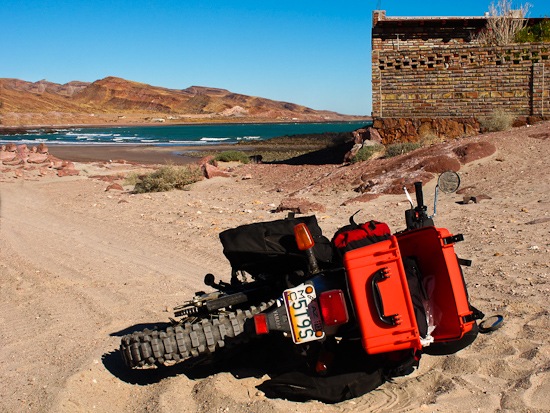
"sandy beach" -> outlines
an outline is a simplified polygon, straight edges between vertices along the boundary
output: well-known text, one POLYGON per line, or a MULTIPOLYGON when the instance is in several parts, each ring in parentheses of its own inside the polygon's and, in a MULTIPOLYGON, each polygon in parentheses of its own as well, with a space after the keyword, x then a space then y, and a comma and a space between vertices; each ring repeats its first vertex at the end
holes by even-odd
POLYGON ((192 163, 197 161, 197 157, 186 156, 185 153, 191 151, 200 151, 205 149, 204 146, 165 146, 143 145, 70 145, 65 144, 63 145, 49 145, 49 153, 61 159, 77 162, 109 161, 124 160, 131 163, 156 164, 172 164, 176 165, 192 163))
MULTIPOLYGON (((323 207, 314 212, 328 238, 360 208, 357 220, 385 220, 393 231, 404 229, 405 195, 380 194, 365 202, 349 201, 359 197, 354 188, 359 177, 369 175, 380 189, 393 175, 414 182, 422 163, 398 160, 391 169, 384 161, 351 165, 246 165, 229 169, 230 177, 199 181, 188 190, 136 195, 126 185, 122 191, 106 190, 112 180, 124 185, 123 175, 142 167, 130 163, 97 161, 124 160, 140 163, 178 163, 173 148, 97 146, 79 154, 74 147, 52 145, 50 152, 59 158, 75 161, 80 175, 59 177, 52 174, 17 176, 12 168, 0 167, 0 278, 2 283, 0 321, 1 351, 0 411, 61 412, 236 412, 272 413, 411 412, 550 412, 549 276, 550 224, 550 122, 461 140, 465 142, 494 144, 494 154, 462 164, 459 171, 465 193, 440 196, 436 225, 464 235, 465 241, 456 245, 459 256, 473 260, 473 266, 464 270, 472 304, 487 314, 504 314, 504 327, 490 334, 480 335, 471 346, 451 356, 423 356, 418 371, 386 383, 371 393, 332 406, 315 401, 301 403, 268 398, 255 387, 267 379, 260 367, 253 371, 214 371, 202 377, 187 376, 178 366, 157 370, 127 371, 117 351, 121 336, 145 325, 168 321, 172 308, 203 288, 202 279, 208 271, 227 281, 231 273, 218 239, 219 231, 247 223, 283 218, 287 212, 271 212, 286 198, 300 198, 323 207), (478 203, 460 204, 465 194, 477 196, 478 203)), ((425 184, 426 204, 431 205, 435 179, 425 184)), ((451 152, 456 142, 441 145, 440 150, 451 152)))

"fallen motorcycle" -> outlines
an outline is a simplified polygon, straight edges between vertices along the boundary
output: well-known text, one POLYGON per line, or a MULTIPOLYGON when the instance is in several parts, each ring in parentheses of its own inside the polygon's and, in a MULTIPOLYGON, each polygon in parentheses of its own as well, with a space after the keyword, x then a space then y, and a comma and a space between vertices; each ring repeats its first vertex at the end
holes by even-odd
MULTIPOLYGON (((304 358, 309 377, 329 377, 342 371, 341 358, 359 350, 367 366, 375 361, 382 366, 380 376, 374 384, 354 391, 346 383, 346 392, 327 397, 315 382, 316 393, 300 390, 303 378, 278 381, 277 394, 291 399, 293 395, 330 401, 337 401, 358 395, 392 376, 411 373, 422 353, 449 354, 469 345, 476 337, 478 330, 477 320, 485 316, 470 305, 461 267, 471 263, 456 256, 454 244, 463 240, 462 234, 452 235, 447 229, 435 227, 423 200, 422 183, 415 182, 416 206, 405 188, 411 207, 405 213, 406 229, 392 235, 387 225, 373 220, 360 226, 350 219, 350 225, 339 230, 331 241, 324 237, 315 216, 295 217, 245 225, 220 233, 225 255, 233 267, 230 282, 219 281, 211 274, 205 275, 204 282, 213 292, 199 292, 190 300, 173 309, 176 317, 166 329, 134 332, 122 338, 120 352, 127 366, 134 368, 172 364, 187 360, 205 360, 232 350, 256 338, 275 335, 289 338, 304 358)), ((457 190, 461 180, 456 173, 448 172, 439 176, 434 202, 435 216, 438 191, 449 193, 457 190)))

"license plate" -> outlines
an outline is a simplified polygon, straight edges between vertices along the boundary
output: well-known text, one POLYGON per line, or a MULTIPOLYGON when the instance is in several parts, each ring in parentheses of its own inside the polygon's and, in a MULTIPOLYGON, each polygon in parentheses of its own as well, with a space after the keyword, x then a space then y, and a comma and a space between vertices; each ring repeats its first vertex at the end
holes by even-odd
POLYGON ((322 328, 322 324, 320 310, 316 300, 316 295, 314 287, 309 284, 302 284, 298 286, 284 291, 283 295, 288 316, 291 328, 291 332, 294 343, 298 344, 321 339, 325 336, 322 328))

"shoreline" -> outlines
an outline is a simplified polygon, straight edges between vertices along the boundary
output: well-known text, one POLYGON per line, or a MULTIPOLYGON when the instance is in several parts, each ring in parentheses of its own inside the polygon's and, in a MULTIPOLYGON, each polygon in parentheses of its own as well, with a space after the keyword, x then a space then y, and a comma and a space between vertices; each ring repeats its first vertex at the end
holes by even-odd
MULTIPOLYGON (((26 144, 29 148, 41 144, 45 144, 50 154, 60 159, 76 162, 108 162, 124 160, 129 163, 154 164, 175 164, 180 165, 196 163, 205 156, 217 152, 231 150, 236 150, 248 152, 262 151, 265 159, 271 159, 265 153, 266 151, 280 156, 280 152, 288 152, 288 157, 296 156, 306 151, 311 151, 326 148, 326 134, 338 135, 344 132, 311 133, 303 134, 298 133, 291 136, 301 139, 288 143, 288 136, 281 130, 281 136, 253 142, 222 142, 206 143, 185 141, 157 142, 78 142, 49 140, 45 135, 43 139, 37 140, 12 138, 7 134, 4 139, 5 143, 26 144), (323 138, 312 140, 311 136, 323 138), (304 136, 309 137, 304 143, 304 136)), ((38 127, 12 128, 0 126, 0 134, 8 132, 14 135, 36 132, 38 127)), ((43 135, 56 132, 55 127, 50 126, 37 131, 43 135)), ((142 125, 160 130, 164 127, 177 126, 172 124, 142 125)), ((242 124, 269 125, 269 122, 247 122, 242 124)), ((63 129, 82 129, 74 125, 64 125, 63 129)), ((319 122, 292 122, 296 124, 322 124, 319 122)), ((338 123, 345 124, 351 123, 348 121, 340 122, 321 122, 330 124, 338 123)), ((288 124, 288 122, 270 122, 274 125, 288 124)), ((86 125, 81 128, 95 128, 99 125, 86 125)), ((208 126, 213 124, 201 123, 200 126, 208 126)), ((114 125, 108 126, 114 130, 114 125)), ((127 127, 136 127, 135 124, 127 127)))
MULTIPOLYGON (((117 160, 123 160, 130 163, 153 164, 170 164, 183 165, 197 163, 200 159, 200 157, 185 155, 186 152, 201 152, 213 148, 196 145, 197 146, 185 146, 181 145, 171 146, 137 145, 119 145, 115 144, 93 145, 78 144, 76 145, 64 144, 62 145, 48 145, 48 152, 55 157, 65 160, 76 162, 109 162, 117 160)), ((225 149, 220 146, 215 146, 223 151, 225 149)))
POLYGON ((11 135, 24 134, 37 129, 43 130, 47 133, 50 131, 55 131, 60 129, 105 128, 145 127, 159 127, 159 128, 171 126, 210 126, 214 125, 255 124, 309 124, 332 123, 344 123, 367 122, 372 122, 372 118, 368 117, 359 117, 358 119, 342 120, 324 120, 306 121, 298 120, 264 121, 259 120, 239 121, 230 121, 224 120, 208 122, 181 122, 159 123, 138 122, 134 123, 114 123, 80 124, 41 125, 12 126, 0 125, 0 135, 11 135))

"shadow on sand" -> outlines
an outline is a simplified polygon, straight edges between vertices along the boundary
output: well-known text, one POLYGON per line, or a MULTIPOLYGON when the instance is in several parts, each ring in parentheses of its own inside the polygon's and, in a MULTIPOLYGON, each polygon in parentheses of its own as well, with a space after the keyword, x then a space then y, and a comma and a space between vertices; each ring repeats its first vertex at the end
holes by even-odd
MULTIPOLYGON (((333 373, 324 377, 311 372, 317 358, 308 360, 297 352, 301 348, 294 345, 292 341, 281 336, 266 336, 252 340, 246 344, 241 344, 230 351, 218 351, 209 359, 193 359, 170 366, 142 369, 131 369, 126 366, 119 351, 113 351, 103 355, 102 360, 106 369, 119 379, 127 383, 144 386, 160 382, 164 379, 182 374, 192 380, 202 379, 223 372, 228 372, 238 379, 250 377, 260 378, 266 375, 270 377, 256 387, 269 398, 283 398, 296 401, 317 400, 329 403, 335 403, 364 394, 376 388, 389 378, 388 361, 385 357, 366 355, 359 341, 352 341, 340 347, 334 354, 333 373)), ((137 325, 111 335, 121 335, 125 332, 134 330, 144 325, 137 325)), ((406 370, 396 375, 409 374, 412 370, 411 363, 406 370)))
MULTIPOLYGON (((304 364, 304 360, 296 354, 293 348, 292 341, 281 337, 267 337, 253 340, 249 343, 240 345, 230 351, 222 351, 209 357, 194 359, 178 363, 171 366, 162 366, 139 369, 132 369, 126 366, 118 349, 102 355, 102 361, 106 369, 116 377, 125 382, 138 385, 148 385, 157 383, 166 378, 182 374, 191 379, 199 379, 223 372, 230 372, 235 378, 260 377, 266 375, 276 375, 282 372, 298 368, 304 364)), ((161 324, 139 324, 111 334, 113 336, 122 336, 136 331, 154 327, 163 328, 161 324)))
POLYGON ((316 150, 284 160, 271 162, 269 163, 275 164, 298 165, 326 165, 330 164, 335 165, 339 165, 343 163, 346 153, 350 151, 353 146, 353 142, 348 142, 316 150))

